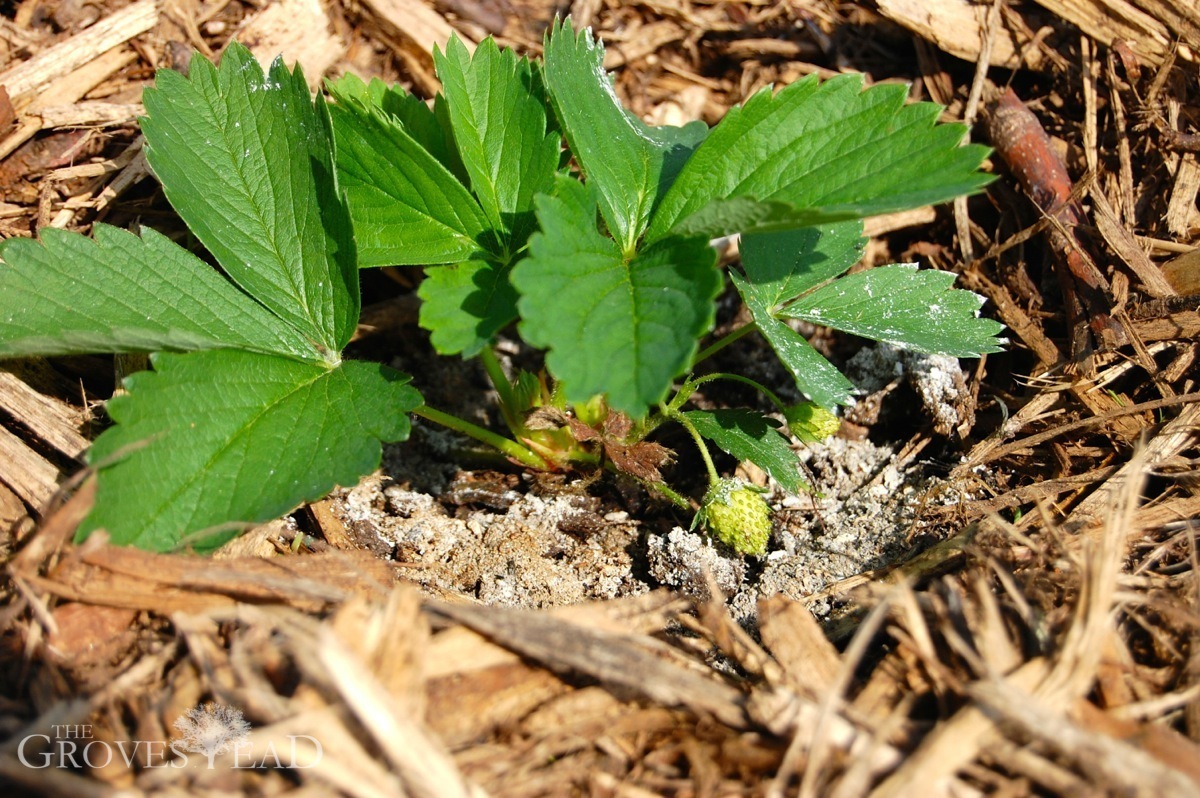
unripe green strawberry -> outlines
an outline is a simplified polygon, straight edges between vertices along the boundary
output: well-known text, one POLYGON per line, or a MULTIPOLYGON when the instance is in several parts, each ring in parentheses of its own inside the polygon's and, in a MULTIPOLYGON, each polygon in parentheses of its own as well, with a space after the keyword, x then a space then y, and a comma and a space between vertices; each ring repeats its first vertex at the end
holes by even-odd
POLYGON ((760 491, 739 480, 726 478, 718 481, 705 495, 702 508, 697 517, 704 522, 710 531, 718 538, 742 554, 764 555, 771 530, 770 510, 760 491))

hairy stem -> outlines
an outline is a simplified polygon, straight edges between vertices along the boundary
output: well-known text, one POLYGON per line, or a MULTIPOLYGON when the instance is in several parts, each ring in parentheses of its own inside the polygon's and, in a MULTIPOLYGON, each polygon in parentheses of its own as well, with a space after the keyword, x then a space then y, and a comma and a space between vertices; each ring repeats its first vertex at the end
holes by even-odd
POLYGON ((660 410, 664 416, 680 424, 689 432, 698 448, 703 460, 710 478, 710 483, 714 485, 719 482, 720 478, 703 437, 699 433, 690 420, 677 410, 665 404, 660 404, 660 410))
POLYGON ((712 373, 688 381, 688 387, 695 388, 704 383, 718 379, 723 379, 743 383, 753 388, 765 396, 781 413, 785 411, 787 406, 779 398, 776 394, 755 380, 740 375, 729 373, 712 373))

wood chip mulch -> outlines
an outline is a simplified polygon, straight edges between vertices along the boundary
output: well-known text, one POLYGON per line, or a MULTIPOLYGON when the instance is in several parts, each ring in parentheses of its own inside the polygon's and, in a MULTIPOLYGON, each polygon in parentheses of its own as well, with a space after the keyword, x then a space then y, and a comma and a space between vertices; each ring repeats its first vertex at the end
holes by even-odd
MULTIPOLYGON (((661 592, 613 602, 540 610, 485 607, 457 597, 430 598, 403 581, 403 571, 353 549, 202 559, 70 542, 91 495, 80 457, 96 433, 94 412, 116 385, 111 358, 0 363, 0 781, 10 795, 691 796, 1200 795, 1200 586, 1197 582, 1200 285, 1200 7, 1170 0, 788 2, 463 0, 103 0, 6 2, 0 24, 0 236, 29 236, 48 226, 88 232, 95 222, 181 229, 145 166, 136 121, 154 69, 185 66, 192 50, 214 56, 235 36, 261 57, 299 60, 313 80, 347 71, 401 82, 426 97, 438 89, 429 52, 453 33, 539 52, 542 32, 557 11, 594 26, 606 41, 619 92, 635 111, 658 124, 717 118, 763 85, 860 69, 873 81, 910 82, 913 99, 934 99, 994 148, 990 167, 1000 178, 982 195, 945 207, 871 222, 871 258, 954 270, 1009 330, 1010 350, 972 365, 973 424, 949 473, 974 499, 930 510, 958 533, 909 562, 831 588, 851 609, 835 628, 818 623, 803 600, 764 599, 754 635, 732 621, 719 597, 700 603, 661 592), (225 706, 250 725, 237 750, 203 749, 192 733, 225 706)), ((934 433, 910 429, 909 451, 926 446, 934 433)))

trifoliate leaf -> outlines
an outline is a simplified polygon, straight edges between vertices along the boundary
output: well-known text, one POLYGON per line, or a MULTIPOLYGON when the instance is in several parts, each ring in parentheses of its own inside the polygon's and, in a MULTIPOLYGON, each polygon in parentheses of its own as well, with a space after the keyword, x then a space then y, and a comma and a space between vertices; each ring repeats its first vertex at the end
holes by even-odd
POLYGON ((341 105, 357 104, 362 108, 375 107, 391 117, 407 134, 464 183, 468 179, 458 154, 448 122, 443 120, 420 98, 406 91, 399 85, 388 85, 376 77, 366 84, 356 75, 349 73, 326 84, 331 96, 341 105))
POLYGON ((951 287, 956 277, 953 273, 934 270, 918 270, 916 264, 900 264, 877 268, 844 277, 803 297, 783 310, 781 315, 797 318, 921 352, 959 357, 975 357, 984 353, 1001 351, 997 337, 1003 326, 998 322, 977 316, 984 299, 971 292, 951 287))
POLYGON ((170 350, 193 350, 235 347, 316 361, 323 357, 297 328, 282 322, 204 262, 148 227, 140 236, 98 223, 92 239, 52 228, 43 228, 41 243, 28 239, 9 239, 0 248, 0 356, 11 356, 170 350))
POLYGON ((743 409, 721 409, 713 411, 694 410, 683 413, 701 435, 740 461, 750 461, 766 472, 789 492, 796 493, 806 485, 799 475, 799 459, 777 427, 778 423, 756 412, 743 409))
POLYGON ((340 350, 355 331, 359 310, 358 278, 351 226, 332 167, 332 140, 323 109, 313 103, 301 71, 289 72, 278 59, 266 76, 250 52, 235 42, 225 51, 219 70, 203 58, 193 60, 189 79, 166 69, 157 74, 155 87, 143 93, 148 116, 142 120, 148 162, 162 183, 166 196, 193 233, 216 258, 227 275, 265 307, 332 354, 340 350))
POLYGON ((794 221, 799 226, 886 213, 942 201, 981 189, 991 178, 976 171, 988 151, 981 146, 959 146, 967 130, 961 125, 934 125, 941 108, 929 103, 905 104, 906 90, 904 86, 880 85, 862 91, 862 77, 847 75, 820 82, 812 75, 773 94, 770 86, 753 95, 742 107, 730 110, 694 153, 656 209, 646 234, 647 242, 659 240, 676 228, 695 229, 687 220, 713 202, 741 196, 759 201, 784 203, 804 213, 794 221))
POLYGON ((568 143, 598 199, 600 209, 623 254, 631 254, 655 203, 707 132, 703 122, 679 128, 650 128, 622 107, 603 68, 604 48, 594 40, 590 28, 576 34, 568 23, 559 22, 550 31, 545 44, 545 82, 568 143))
POLYGON ((357 239, 360 266, 417 265, 456 263, 484 256, 488 248, 500 249, 489 233, 485 215, 466 187, 395 119, 377 108, 349 102, 329 107, 337 144, 337 169, 348 198, 357 239))
POLYGON ((606 394, 611 407, 637 418, 666 395, 672 380, 688 368, 699 336, 713 325, 715 297, 721 286, 714 250, 702 239, 671 239, 625 260, 616 242, 597 231, 595 201, 584 184, 560 177, 556 196, 539 195, 537 203, 541 231, 530 239, 531 256, 515 265, 511 278, 520 294, 521 335, 531 344, 548 348, 547 365, 564 386, 568 401, 583 402, 598 394, 606 394))
POLYGON ((773 299, 776 292, 769 286, 762 290, 735 272, 730 271, 733 281, 750 311, 760 332, 791 374, 798 389, 807 397, 822 407, 830 408, 851 403, 854 386, 842 373, 801 336, 773 315, 773 299))
POLYGON ((784 231, 743 235, 739 248, 747 281, 755 285, 758 293, 772 307, 787 302, 845 272, 861 258, 866 242, 862 235, 862 222, 850 222, 784 231))
POLYGON ((154 356, 155 371, 135 374, 126 381, 129 394, 109 401, 108 413, 118 423, 99 437, 90 451, 89 461, 101 466, 95 506, 79 529, 80 540, 95 529, 106 529, 115 543, 162 551, 174 549, 183 541, 200 550, 210 549, 235 536, 242 525, 274 519, 304 501, 316 499, 338 484, 350 485, 380 464, 380 441, 403 440, 409 433, 408 413, 421 403, 421 396, 407 384, 408 378, 382 365, 348 360, 333 368, 248 352, 218 350, 181 355, 161 354, 154 356))
POLYGON ((470 185, 493 228, 502 231, 508 253, 519 250, 535 227, 532 199, 536 193, 551 191, 560 153, 560 137, 555 131, 547 132, 546 106, 540 70, 510 49, 500 50, 491 37, 480 43, 472 57, 458 37, 452 37, 444 54, 435 50, 434 59, 446 99, 446 106, 455 141, 470 180, 470 185))
POLYGON ((422 302, 419 321, 421 326, 431 332, 433 346, 440 354, 461 354, 465 357, 472 357, 489 344, 497 332, 517 317, 517 294, 509 279, 510 268, 487 261, 470 261, 460 264, 429 269, 418 291, 422 302))

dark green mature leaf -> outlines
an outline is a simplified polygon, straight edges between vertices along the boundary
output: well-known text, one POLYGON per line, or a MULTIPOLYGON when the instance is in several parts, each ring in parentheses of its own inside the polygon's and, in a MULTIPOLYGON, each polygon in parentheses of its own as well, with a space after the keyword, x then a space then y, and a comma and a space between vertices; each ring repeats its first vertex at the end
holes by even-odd
POLYGON ((531 256, 515 265, 511 278, 520 293, 521 334, 530 344, 550 348, 546 363, 565 388, 569 401, 583 402, 598 394, 606 394, 611 407, 636 417, 643 415, 648 406, 663 399, 673 379, 688 368, 699 336, 713 325, 714 299, 721 286, 715 254, 704 239, 672 239, 626 260, 615 242, 597 231, 596 202, 583 184, 560 177, 556 196, 539 195, 537 203, 541 231, 530 239, 531 256))
POLYGON ((358 246, 359 266, 420 265, 455 263, 483 257, 490 243, 486 217, 468 190, 441 162, 392 118, 379 109, 349 102, 330 107, 337 144, 337 168, 350 205, 358 246))
POLYGON ((444 54, 435 49, 434 58, 443 87, 454 138, 478 202, 495 230, 502 231, 509 253, 521 248, 534 228, 533 198, 536 193, 551 191, 560 153, 560 135, 547 129, 546 107, 540 69, 508 48, 502 52, 490 37, 481 42, 472 57, 458 37, 452 37, 444 54))
POLYGON ((183 539, 202 551, 213 548, 240 532, 241 525, 274 519, 304 501, 317 499, 337 484, 350 485, 379 465, 382 441, 402 440, 410 432, 407 414, 421 403, 420 395, 406 384, 409 378, 379 364, 347 360, 334 368, 248 352, 218 350, 184 355, 162 354, 154 356, 155 372, 140 372, 125 381, 130 394, 109 401, 108 412, 117 423, 96 441, 89 455, 90 462, 101 466, 95 507, 78 530, 80 539, 99 527, 108 531, 115 543, 162 551, 175 549, 183 539))
POLYGON ((862 224, 858 220, 837 224, 742 236, 739 248, 747 281, 754 284, 769 306, 773 308, 819 286, 845 272, 862 257, 866 241, 862 234, 862 224))
POLYGON ((94 229, 94 240, 51 228, 42 229, 42 243, 29 239, 10 239, 0 246, 0 298, 0 356, 48 355, 105 352, 209 349, 231 347, 318 361, 322 356, 298 329, 284 323, 217 273, 212 267, 153 230, 146 227, 141 237, 100 223, 94 229))
POLYGON ((361 108, 375 107, 387 114, 440 163, 465 184, 468 178, 456 148, 448 122, 444 123, 427 103, 398 85, 388 85, 376 77, 366 84, 356 75, 348 73, 335 81, 327 81, 327 87, 332 97, 340 104, 358 104, 361 108))
POLYGON ((466 263, 429 270, 418 291, 422 303, 420 311, 420 325, 431 332, 435 349, 441 354, 461 354, 465 357, 473 357, 489 344, 497 332, 517 317, 517 294, 509 279, 510 268, 487 261, 472 261, 466 263))
MULTIPOLYGON (((942 201, 978 190, 991 179, 977 171, 988 150, 979 146, 959 146, 967 130, 961 125, 934 125, 941 107, 928 103, 906 104, 904 86, 881 85, 862 91, 862 77, 846 75, 819 83, 815 75, 796 82, 774 95, 768 86, 753 96, 742 107, 731 110, 692 155, 656 209, 646 234, 647 242, 659 240, 676 228, 694 230, 688 217, 703 212, 711 202, 744 196, 757 201, 784 203, 812 215, 796 219, 796 226, 879 214, 942 201)), ((721 216, 711 211, 704 222, 710 228, 721 216)), ((742 216, 749 212, 744 206, 736 206, 742 216)))
POLYGON ((650 128, 622 107, 603 68, 603 49, 593 38, 590 28, 576 34, 568 24, 560 22, 550 31, 545 46, 545 82, 568 143, 597 196, 601 212, 624 255, 631 255, 655 204, 707 131, 702 123, 681 128, 650 128))
POLYGON ((669 233, 676 235, 693 235, 711 239, 740 232, 744 234, 795 229, 818 223, 854 218, 853 214, 844 213, 837 217, 807 209, 798 209, 786 202, 757 200, 751 197, 736 197, 712 199, 699 210, 691 214, 674 226, 669 233))
POLYGON ((778 429, 778 423, 756 412, 743 409, 721 409, 713 411, 696 410, 683 413, 701 435, 740 461, 749 461, 760 467, 789 492, 796 493, 806 486, 799 474, 799 459, 778 429))
POLYGON ((792 376, 798 389, 815 403, 827 409, 851 403, 854 386, 845 376, 801 336, 772 314, 776 291, 769 285, 761 289, 736 273, 731 271, 731 277, 751 312, 758 328, 792 376))
POLYGON ((323 110, 314 104, 301 71, 289 72, 278 59, 266 76, 250 52, 235 42, 225 52, 219 70, 203 59, 194 60, 189 79, 166 69, 156 75, 156 86, 143 94, 148 116, 142 120, 148 162, 163 185, 166 196, 199 240, 211 251, 227 274, 245 291, 328 352, 338 352, 355 331, 359 309, 358 279, 352 233, 333 169, 331 136, 323 110))
POLYGON ((917 269, 916 264, 902 264, 877 268, 844 277, 802 298, 782 311, 782 315, 828 326, 858 335, 922 352, 960 357, 975 357, 983 353, 1002 351, 996 337, 1003 328, 998 322, 977 316, 984 299, 973 292, 952 288, 956 275, 950 272, 917 269))

